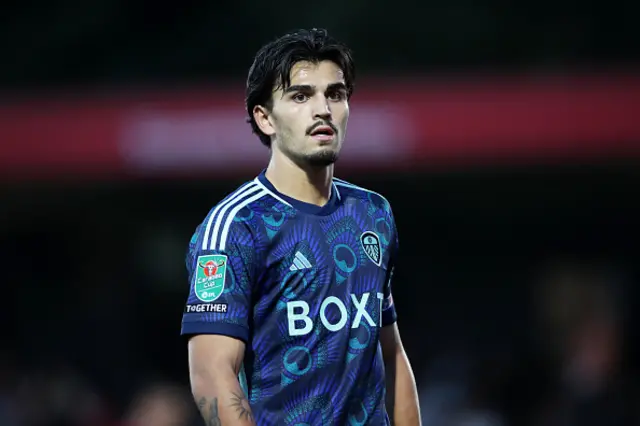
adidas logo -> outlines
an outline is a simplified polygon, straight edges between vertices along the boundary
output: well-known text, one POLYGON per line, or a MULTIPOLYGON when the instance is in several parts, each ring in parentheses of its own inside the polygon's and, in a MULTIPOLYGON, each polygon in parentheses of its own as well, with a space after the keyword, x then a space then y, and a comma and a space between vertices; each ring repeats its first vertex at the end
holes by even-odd
POLYGON ((310 262, 308 260, 303 254, 298 251, 299 252, 296 252, 294 257, 293 264, 289 267, 290 271, 296 271, 311 268, 312 266, 310 262))

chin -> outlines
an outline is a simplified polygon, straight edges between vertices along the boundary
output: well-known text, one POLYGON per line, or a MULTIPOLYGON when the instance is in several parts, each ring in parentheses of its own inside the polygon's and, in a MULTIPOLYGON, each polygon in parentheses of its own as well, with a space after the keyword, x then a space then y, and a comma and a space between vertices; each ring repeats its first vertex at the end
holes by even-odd
POLYGON ((306 155, 304 159, 306 163, 314 167, 325 167, 334 164, 338 159, 339 154, 337 150, 331 149, 326 149, 306 155))

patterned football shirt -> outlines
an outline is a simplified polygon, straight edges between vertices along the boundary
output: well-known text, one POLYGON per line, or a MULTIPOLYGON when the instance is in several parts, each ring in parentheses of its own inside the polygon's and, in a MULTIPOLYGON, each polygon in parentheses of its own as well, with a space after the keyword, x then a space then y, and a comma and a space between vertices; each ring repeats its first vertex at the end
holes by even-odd
POLYGON ((395 323, 396 315, 391 292, 391 282, 398 243, 397 230, 389 203, 382 195, 334 178, 330 201, 322 207, 298 201, 278 192, 262 172, 256 179, 242 185, 213 208, 193 235, 186 258, 190 287, 182 323, 182 335, 219 334, 239 339, 246 343, 245 357, 240 377, 258 425, 389 425, 385 406, 385 372, 379 338, 380 328, 395 323))

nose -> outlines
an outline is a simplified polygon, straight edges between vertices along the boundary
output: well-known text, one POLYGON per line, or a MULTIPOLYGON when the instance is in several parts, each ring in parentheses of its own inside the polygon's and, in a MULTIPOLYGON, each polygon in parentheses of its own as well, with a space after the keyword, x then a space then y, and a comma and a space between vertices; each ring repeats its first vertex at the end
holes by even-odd
POLYGON ((317 100, 314 104, 314 119, 318 119, 329 120, 331 117, 331 111, 330 104, 327 98, 323 96, 317 96, 317 100))

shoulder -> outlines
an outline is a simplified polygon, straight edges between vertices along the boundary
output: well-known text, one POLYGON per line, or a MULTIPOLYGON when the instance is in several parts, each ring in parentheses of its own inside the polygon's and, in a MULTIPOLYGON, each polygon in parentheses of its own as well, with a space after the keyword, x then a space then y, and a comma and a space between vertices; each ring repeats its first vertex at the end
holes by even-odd
POLYGON ((392 211, 390 203, 382 194, 347 181, 338 178, 334 178, 333 181, 341 198, 348 200, 349 198, 358 200, 366 204, 370 204, 385 211, 390 215, 392 215, 392 211))
POLYGON ((198 228, 192 239, 192 244, 196 243, 201 250, 209 250, 224 251, 229 243, 233 242, 245 245, 250 244, 254 237, 254 232, 252 224, 252 219, 256 211, 263 209, 263 199, 269 194, 262 184, 255 179, 244 183, 229 193, 220 201, 211 208, 198 228))

